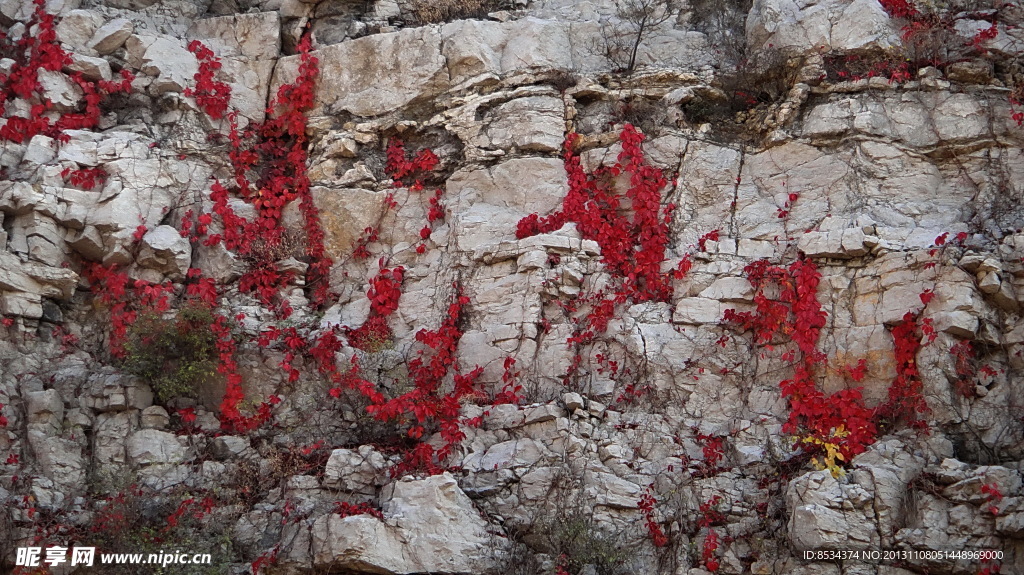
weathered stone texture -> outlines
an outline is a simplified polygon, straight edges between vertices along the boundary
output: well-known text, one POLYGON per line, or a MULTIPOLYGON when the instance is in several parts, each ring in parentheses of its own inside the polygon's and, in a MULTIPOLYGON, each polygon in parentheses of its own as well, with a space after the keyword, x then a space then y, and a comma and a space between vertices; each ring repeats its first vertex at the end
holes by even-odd
MULTIPOLYGON (((515 564, 526 572, 553 573, 561 554, 592 552, 579 572, 710 574, 700 550, 714 528, 721 574, 840 574, 839 566, 801 559, 803 550, 1005 548, 1004 573, 1021 572, 1023 431, 1020 422, 1024 286, 1024 132, 1011 117, 1009 59, 1023 47, 1019 9, 999 13, 997 37, 950 65, 910 70, 912 79, 834 79, 839 53, 890 59, 905 43, 899 26, 875 0, 756 0, 744 21, 751 61, 778 61, 788 86, 752 79, 756 107, 738 112, 721 31, 686 9, 645 32, 633 73, 621 73, 635 30, 612 0, 520 0, 482 17, 414 27, 410 2, 104 0, 48 0, 71 63, 38 76, 52 116, 81 109, 88 97, 70 77, 111 81, 124 68, 136 74, 131 93, 104 101, 99 127, 0 143, 0 416, 0 502, 10 509, 11 541, 31 542, 29 501, 86 531, 107 500, 133 483, 148 491, 144 511, 155 517, 188 497, 213 497, 215 509, 185 516, 188 528, 234 541, 232 573, 273 555, 282 573, 331 572, 484 574, 515 564), (191 93, 200 67, 188 43, 202 40, 222 62, 215 77, 229 85, 241 130, 263 120, 280 87, 299 72, 295 45, 308 22, 320 71, 305 133, 312 200, 322 228, 332 296, 320 310, 309 307, 311 253, 300 199, 282 207, 283 243, 237 254, 209 237, 226 231, 214 216, 204 238, 181 233, 181 220, 211 213, 210 182, 237 183, 226 145, 230 121, 206 116, 191 93), (859 387, 869 408, 884 403, 899 372, 892 330, 909 317, 917 323, 915 358, 931 436, 905 430, 910 416, 880 421, 880 439, 834 474, 803 459, 808 430, 787 426, 792 402, 781 385, 800 363, 789 325, 764 342, 724 318, 764 305, 747 267, 760 260, 784 267, 803 258, 822 274, 814 294, 825 315, 813 377, 825 395, 859 387), (122 268, 137 285, 166 282, 173 309, 187 299, 197 271, 214 280, 244 385, 246 414, 274 394, 273 421, 249 433, 226 429, 217 417, 225 376, 199 377, 196 396, 156 402, 151 387, 109 356, 110 314, 140 310, 89 294, 88 265, 122 268), (617 167, 626 121, 641 127, 648 164, 664 171, 659 214, 667 228, 661 272, 690 268, 667 280, 671 295, 612 299, 624 280, 643 286, 639 266, 616 279, 605 264, 608 237, 585 237, 586 226, 570 221, 539 235, 516 237, 521 218, 562 211, 571 183, 562 154, 567 132, 574 131, 583 170, 621 195, 607 211, 627 220, 635 214, 630 175, 617 167), (462 336, 453 358, 463 375, 481 367, 476 390, 451 409, 463 434, 441 474, 402 471, 403 449, 422 440, 437 449, 444 441, 436 425, 409 433, 422 414, 379 422, 351 390, 359 379, 330 378, 297 340, 256 343, 273 326, 311 339, 336 329, 338 365, 393 398, 412 391, 411 360, 431 354, 426 331, 438 329, 457 290, 470 300, 455 323, 462 336), (378 269, 403 267, 401 294, 380 341, 355 350, 350 333, 376 314, 367 296, 378 269), (292 315, 262 305, 237 281, 266 251, 276 269, 294 273, 279 290, 292 315), (397 140, 412 154, 431 147, 440 160, 431 171, 396 181, 387 166, 387 149, 397 140), (69 175, 84 168, 106 176, 89 191, 69 175), (654 548, 647 521, 665 531, 673 545, 654 548), (602 300, 614 309, 606 323, 587 314, 602 300), (368 504, 384 516, 352 512, 342 504, 368 504)), ((938 560, 904 568, 844 564, 842 574, 977 573, 974 567, 938 560)), ((27 33, 28 3, 0 0, 0 20, 14 37, 27 33)), ((31 115, 35 100, 10 97, 0 124, 31 115)), ((990 23, 964 13, 949 33, 968 39, 990 23)), ((228 203, 239 216, 255 221, 258 208, 233 194, 228 203)), ((650 223, 628 232, 659 235, 650 223)), ((777 300, 777 285, 760 293, 777 300)))

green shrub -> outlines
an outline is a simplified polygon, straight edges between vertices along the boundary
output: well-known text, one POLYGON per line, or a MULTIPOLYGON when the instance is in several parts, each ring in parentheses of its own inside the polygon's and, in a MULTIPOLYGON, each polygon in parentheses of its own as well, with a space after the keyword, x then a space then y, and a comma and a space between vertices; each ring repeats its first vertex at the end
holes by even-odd
POLYGON ((158 313, 153 312, 141 314, 129 330, 125 347, 127 356, 122 367, 126 371, 142 378, 147 381, 160 401, 165 402, 176 397, 194 397, 198 386, 215 375, 217 362, 216 336, 211 328, 214 318, 212 310, 203 304, 191 303, 182 307, 173 319, 166 319, 158 313))
POLYGON ((578 510, 572 513, 559 513, 546 527, 549 540, 556 551, 555 555, 564 557, 568 570, 572 573, 576 573, 588 566, 592 566, 598 575, 618 575, 630 572, 627 565, 634 555, 633 551, 623 546, 621 533, 612 533, 601 530, 591 515, 578 510))

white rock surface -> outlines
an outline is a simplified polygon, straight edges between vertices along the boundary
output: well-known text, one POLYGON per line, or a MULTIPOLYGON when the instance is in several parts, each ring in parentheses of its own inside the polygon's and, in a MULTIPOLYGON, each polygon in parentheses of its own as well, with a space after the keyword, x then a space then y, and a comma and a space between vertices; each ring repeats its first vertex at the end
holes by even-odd
POLYGON ((322 516, 315 521, 312 529, 314 565, 322 567, 369 569, 397 574, 432 573, 462 573, 477 572, 489 562, 488 548, 496 543, 467 497, 449 473, 418 480, 407 478, 393 484, 393 491, 384 505, 384 521, 365 515, 344 517, 334 514, 322 516))

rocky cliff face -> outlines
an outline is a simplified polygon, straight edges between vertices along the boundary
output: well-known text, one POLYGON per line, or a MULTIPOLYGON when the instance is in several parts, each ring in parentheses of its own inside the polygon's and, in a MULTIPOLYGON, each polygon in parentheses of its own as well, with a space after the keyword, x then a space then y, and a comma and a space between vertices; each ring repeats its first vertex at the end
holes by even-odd
MULTIPOLYGON (((102 551, 210 553, 213 565, 170 565, 183 573, 395 573, 966 574, 1023 572, 1024 350, 1024 162, 1018 98, 1024 10, 1016 4, 935 7, 877 0, 643 3, 648 21, 610 1, 444 2, 52 0, 43 4, 0 0, 0 20, 9 31, 0 51, 0 218, 0 356, 0 565, 14 566, 17 547, 94 545, 102 551)), ((138 567, 103 565, 95 572, 138 572, 138 567)))

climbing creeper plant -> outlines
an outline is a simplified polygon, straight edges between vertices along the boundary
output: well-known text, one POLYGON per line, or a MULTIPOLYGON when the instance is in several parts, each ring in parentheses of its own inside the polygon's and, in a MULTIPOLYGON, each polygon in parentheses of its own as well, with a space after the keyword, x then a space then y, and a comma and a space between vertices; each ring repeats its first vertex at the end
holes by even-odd
POLYGON ((762 260, 755 261, 744 268, 747 278, 755 289, 754 302, 756 310, 748 312, 726 310, 724 319, 744 331, 753 331, 756 344, 767 345, 779 338, 788 338, 796 344, 796 349, 785 352, 784 357, 794 361, 794 376, 779 383, 782 394, 789 402, 790 413, 782 431, 803 438, 799 444, 814 450, 833 445, 835 451, 826 454, 826 461, 845 461, 862 452, 875 440, 877 433, 874 410, 865 406, 860 388, 845 389, 826 396, 816 385, 816 373, 827 368, 827 356, 816 348, 827 317, 817 297, 821 275, 812 259, 800 258, 785 268, 762 260), (777 296, 769 297, 769 292, 776 292, 777 296))

